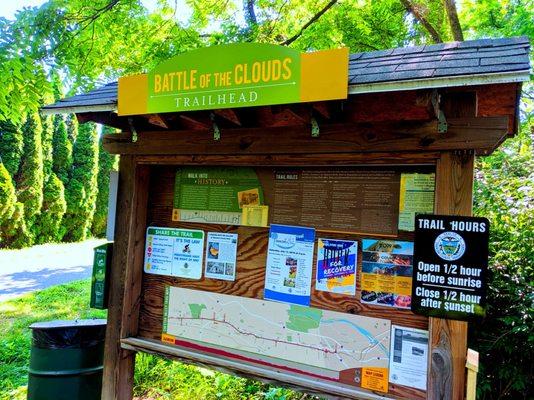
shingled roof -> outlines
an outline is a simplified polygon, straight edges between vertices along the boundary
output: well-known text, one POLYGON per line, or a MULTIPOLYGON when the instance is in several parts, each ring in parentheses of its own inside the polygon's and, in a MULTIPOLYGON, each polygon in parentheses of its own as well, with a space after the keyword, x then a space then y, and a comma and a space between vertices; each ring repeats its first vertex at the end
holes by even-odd
MULTIPOLYGON (((526 36, 500 39, 485 39, 401 48, 351 54, 349 58, 349 94, 364 93, 483 84, 528 81, 530 72, 529 57, 529 40, 526 36)), ((45 113, 114 111, 117 107, 117 81, 83 94, 73 96, 42 108, 45 113)))
POLYGON ((444 86, 462 85, 468 82, 459 82, 462 77, 469 77, 469 84, 496 83, 518 81, 524 81, 529 79, 529 40, 526 36, 501 39, 485 39, 392 49, 370 52, 351 54, 349 60, 349 87, 354 89, 350 93, 376 91, 384 91, 394 87, 398 90, 402 88, 443 87, 446 78, 451 84, 444 86))

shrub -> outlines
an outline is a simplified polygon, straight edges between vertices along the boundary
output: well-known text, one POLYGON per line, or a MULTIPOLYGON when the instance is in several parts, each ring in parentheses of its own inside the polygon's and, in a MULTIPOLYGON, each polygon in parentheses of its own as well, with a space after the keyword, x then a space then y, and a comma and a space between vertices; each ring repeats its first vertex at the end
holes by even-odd
POLYGON ((487 217, 490 221, 490 255, 487 316, 484 320, 470 324, 469 345, 480 352, 481 360, 478 389, 478 399, 524 399, 531 398, 534 351, 534 298, 533 293, 534 271, 534 166, 532 140, 528 135, 529 130, 527 125, 520 134, 492 156, 478 160, 475 190, 475 214, 487 217))

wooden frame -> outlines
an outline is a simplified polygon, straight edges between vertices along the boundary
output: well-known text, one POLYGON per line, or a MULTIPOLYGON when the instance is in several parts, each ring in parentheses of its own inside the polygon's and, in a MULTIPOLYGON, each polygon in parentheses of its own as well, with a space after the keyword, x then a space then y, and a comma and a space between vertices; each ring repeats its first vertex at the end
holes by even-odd
MULTIPOLYGON (((242 126, 246 118, 246 110, 227 110, 218 117, 226 120, 220 139, 215 142, 210 124, 200 112, 188 115, 140 116, 136 119, 140 132, 125 132, 104 137, 105 148, 112 153, 121 154, 114 254, 111 281, 111 290, 105 353, 103 399, 130 399, 132 395, 135 353, 141 351, 234 373, 323 395, 352 396, 342 388, 296 376, 281 375, 276 370, 269 373, 259 368, 241 366, 231 362, 177 348, 171 349, 163 343, 149 339, 143 325, 144 304, 148 301, 143 296, 143 275, 144 237, 147 224, 151 170, 160 166, 243 166, 266 167, 351 166, 406 166, 429 165, 435 167, 436 179, 434 212, 439 214, 470 215, 472 210, 474 155, 491 153, 511 131, 515 117, 515 105, 510 105, 510 93, 518 93, 516 84, 447 89, 449 103, 443 106, 447 111, 448 132, 438 134, 438 123, 430 106, 429 91, 351 96, 340 115, 338 104, 313 104, 311 111, 302 105, 250 111, 258 121, 259 127, 249 120, 247 126, 242 126), (319 113, 323 119, 319 137, 312 137, 309 122, 313 113, 319 113), (380 104, 390 106, 379 121, 380 104), (492 96, 499 98, 499 102, 492 102, 492 96)), ((430 341, 426 398, 462 400, 465 392, 465 362, 467 350, 467 323, 436 318, 418 317, 422 322, 413 326, 428 328, 430 341)), ((386 398, 422 398, 420 392, 393 388, 386 398)), ((362 391, 359 398, 371 399, 384 398, 383 394, 362 391)), ((102 115, 82 115, 82 119, 101 120, 102 115)), ((124 121, 106 118, 116 125, 126 126, 124 121)), ((387 319, 386 312, 377 312, 377 316, 387 319)))
MULTIPOLYGON (((313 165, 319 160, 324 160, 324 155, 307 155, 297 159, 279 154, 275 159, 258 156, 231 156, 205 155, 201 157, 185 156, 122 156, 117 221, 117 226, 110 307, 105 357, 104 399, 128 399, 132 396, 134 359, 136 351, 148 352, 202 365, 209 363, 226 372, 231 371, 246 376, 252 376, 270 382, 276 382, 277 374, 267 377, 259 371, 244 371, 236 365, 212 362, 207 358, 200 358, 179 350, 168 352, 164 345, 137 338, 139 330, 138 322, 141 299, 141 279, 147 204, 147 188, 150 165, 274 165, 278 166, 313 165)), ((436 165, 436 212, 470 211, 472 177, 473 173, 472 155, 457 155, 447 152, 393 154, 388 153, 354 154, 338 154, 324 164, 331 165, 406 165, 436 165)), ((432 344, 429 374, 429 389, 427 398, 449 398, 461 398, 466 348, 466 323, 431 319, 429 325, 432 344)), ((288 384, 298 389, 347 396, 347 392, 294 377, 288 384)), ((363 393, 361 398, 381 398, 379 394, 363 393)))

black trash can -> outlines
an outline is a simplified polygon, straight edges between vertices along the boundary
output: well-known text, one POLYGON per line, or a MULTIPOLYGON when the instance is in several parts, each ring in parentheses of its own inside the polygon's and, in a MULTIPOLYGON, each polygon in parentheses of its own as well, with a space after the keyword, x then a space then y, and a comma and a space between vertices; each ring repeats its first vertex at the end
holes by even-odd
POLYGON ((106 320, 102 319, 64 321, 60 320, 36 323, 30 326, 33 334, 29 369, 28 400, 99 400, 101 397, 104 345, 106 325, 106 320))

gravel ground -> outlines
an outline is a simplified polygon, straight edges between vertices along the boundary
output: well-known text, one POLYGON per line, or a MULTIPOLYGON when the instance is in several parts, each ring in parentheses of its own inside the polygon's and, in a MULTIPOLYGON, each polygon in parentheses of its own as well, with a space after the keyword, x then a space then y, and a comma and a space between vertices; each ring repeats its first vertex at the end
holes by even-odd
POLYGON ((28 292, 46 288, 52 286, 90 277, 92 270, 93 248, 106 242, 102 239, 91 239, 86 241, 78 243, 49 244, 34 246, 30 248, 19 250, 0 250, 0 302, 16 297, 28 292))

